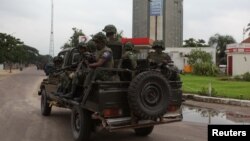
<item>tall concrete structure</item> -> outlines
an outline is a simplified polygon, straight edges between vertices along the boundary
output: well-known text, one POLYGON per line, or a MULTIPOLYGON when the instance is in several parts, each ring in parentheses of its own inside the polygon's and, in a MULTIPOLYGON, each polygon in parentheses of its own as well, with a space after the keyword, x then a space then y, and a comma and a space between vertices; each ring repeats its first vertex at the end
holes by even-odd
POLYGON ((179 47, 182 45, 183 39, 183 0, 162 0, 162 14, 156 17, 149 11, 152 10, 152 2, 155 1, 160 1, 158 0, 133 0, 133 37, 148 37, 155 40, 156 38, 161 40, 162 39, 165 41, 166 47, 179 47), (155 28, 156 23, 157 24, 157 28, 155 28))

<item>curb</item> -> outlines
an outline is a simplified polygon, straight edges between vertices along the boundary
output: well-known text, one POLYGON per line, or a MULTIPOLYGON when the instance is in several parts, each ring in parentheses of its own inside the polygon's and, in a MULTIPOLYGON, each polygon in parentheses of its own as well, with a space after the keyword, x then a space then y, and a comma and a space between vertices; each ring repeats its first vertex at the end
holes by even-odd
POLYGON ((246 100, 231 99, 227 98, 222 98, 212 97, 202 96, 190 94, 183 94, 183 98, 186 100, 192 100, 201 102, 214 103, 219 104, 223 104, 237 106, 246 107, 250 107, 250 101, 246 100))

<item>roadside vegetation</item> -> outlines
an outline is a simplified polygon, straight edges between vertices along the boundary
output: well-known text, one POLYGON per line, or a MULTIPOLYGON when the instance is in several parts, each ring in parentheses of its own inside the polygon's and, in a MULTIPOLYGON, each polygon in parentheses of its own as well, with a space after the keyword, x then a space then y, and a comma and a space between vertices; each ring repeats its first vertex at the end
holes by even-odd
POLYGON ((211 93, 211 96, 217 97, 234 98, 239 99, 243 99, 250 100, 250 82, 246 82, 242 81, 232 80, 219 77, 199 76, 188 74, 186 75, 181 75, 181 78, 183 82, 183 92, 186 93, 190 93, 194 94, 205 95, 209 96, 211 93), (211 83, 211 87, 210 92, 211 92, 209 95, 209 89, 211 83))

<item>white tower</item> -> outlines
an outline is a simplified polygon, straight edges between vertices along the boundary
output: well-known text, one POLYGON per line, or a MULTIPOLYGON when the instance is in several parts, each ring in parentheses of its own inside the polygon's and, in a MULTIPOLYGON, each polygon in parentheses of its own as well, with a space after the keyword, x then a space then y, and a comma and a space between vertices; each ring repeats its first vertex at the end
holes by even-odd
POLYGON ((50 39, 49 54, 50 56, 54 57, 54 32, 53 25, 54 11, 54 7, 53 0, 51 0, 51 28, 50 39))

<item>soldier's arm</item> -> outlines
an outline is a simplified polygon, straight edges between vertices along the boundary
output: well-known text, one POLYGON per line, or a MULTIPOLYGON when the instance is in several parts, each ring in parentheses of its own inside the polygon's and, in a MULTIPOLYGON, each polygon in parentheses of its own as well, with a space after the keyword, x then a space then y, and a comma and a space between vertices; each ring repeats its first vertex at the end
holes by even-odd
POLYGON ((110 59, 111 59, 112 55, 110 52, 104 52, 101 58, 95 63, 89 64, 90 69, 91 68, 95 68, 103 66, 104 63, 110 59))
POLYGON ((128 53, 126 52, 122 55, 122 59, 124 59, 128 58, 128 53))

